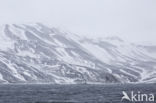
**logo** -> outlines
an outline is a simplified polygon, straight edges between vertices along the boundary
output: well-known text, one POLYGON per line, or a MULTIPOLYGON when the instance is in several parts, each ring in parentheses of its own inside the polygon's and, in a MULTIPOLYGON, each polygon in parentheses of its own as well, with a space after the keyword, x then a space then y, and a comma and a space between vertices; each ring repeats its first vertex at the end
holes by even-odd
POLYGON ((127 92, 123 91, 122 90, 123 97, 122 95, 121 101, 127 100, 128 101, 137 102, 141 102, 145 101, 150 102, 154 102, 155 98, 154 99, 154 94, 152 93, 147 94, 145 93, 141 93, 140 91, 136 92, 132 91, 128 94, 127 92))

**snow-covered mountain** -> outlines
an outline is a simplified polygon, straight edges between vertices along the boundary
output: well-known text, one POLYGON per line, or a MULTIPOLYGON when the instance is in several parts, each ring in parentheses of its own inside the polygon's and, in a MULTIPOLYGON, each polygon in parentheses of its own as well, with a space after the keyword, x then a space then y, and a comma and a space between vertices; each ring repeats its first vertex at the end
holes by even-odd
POLYGON ((18 25, 14 24, 4 25, 0 27, 0 82, 3 83, 112 83, 123 82, 121 83, 130 82, 156 82, 156 46, 140 45, 129 43, 124 41, 117 37, 112 37, 101 39, 91 39, 80 37, 74 34, 62 31, 58 29, 48 27, 40 23, 36 23, 34 24, 24 24, 18 25))

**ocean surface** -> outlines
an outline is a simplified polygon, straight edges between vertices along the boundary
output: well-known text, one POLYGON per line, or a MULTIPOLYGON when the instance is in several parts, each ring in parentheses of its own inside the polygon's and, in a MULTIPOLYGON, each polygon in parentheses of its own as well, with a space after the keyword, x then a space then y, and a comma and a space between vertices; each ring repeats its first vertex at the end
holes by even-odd
POLYGON ((146 101, 142 102, 138 102, 126 101, 128 100, 121 101, 122 95, 123 97, 122 91, 124 91, 128 93, 131 91, 135 91, 135 92, 139 91, 142 93, 154 93, 155 96, 156 94, 156 84, 115 84, 95 85, 84 84, 80 85, 64 85, 46 84, 1 84, 0 87, 0 103, 156 103, 156 101, 154 102, 148 102, 146 101))

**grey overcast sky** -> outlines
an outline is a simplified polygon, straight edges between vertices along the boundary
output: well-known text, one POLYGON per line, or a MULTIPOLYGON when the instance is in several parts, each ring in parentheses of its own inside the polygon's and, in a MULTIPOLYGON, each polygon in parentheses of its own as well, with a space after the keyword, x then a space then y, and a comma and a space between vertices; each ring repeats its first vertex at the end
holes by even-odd
POLYGON ((64 28, 74 33, 91 37, 115 36, 118 36, 126 40, 129 40, 135 42, 139 42, 146 41, 156 43, 156 0, 0 0, 0 24, 13 23, 19 23, 36 22, 40 22, 47 23, 50 25, 57 27, 64 28))

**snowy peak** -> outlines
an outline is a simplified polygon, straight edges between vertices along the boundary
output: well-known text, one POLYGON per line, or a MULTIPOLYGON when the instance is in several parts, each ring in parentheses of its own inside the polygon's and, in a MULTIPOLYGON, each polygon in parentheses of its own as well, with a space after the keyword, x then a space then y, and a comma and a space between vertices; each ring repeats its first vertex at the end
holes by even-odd
POLYGON ((17 83, 21 82, 28 83, 68 83, 95 83, 128 82, 151 82, 156 80, 155 72, 156 68, 156 57, 155 46, 148 46, 133 44, 127 42, 117 37, 112 37, 100 39, 91 39, 80 37, 71 33, 59 30, 55 28, 51 28, 40 23, 36 23, 32 24, 23 24, 19 25, 15 24, 10 24, 4 25, 0 27, 0 82, 6 83, 10 83, 14 82, 17 83))

